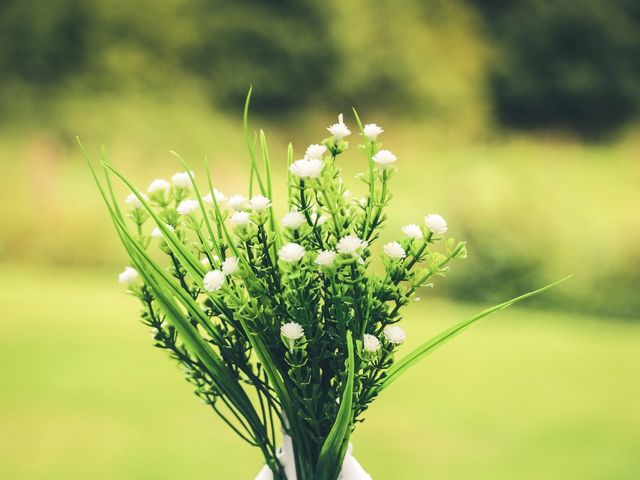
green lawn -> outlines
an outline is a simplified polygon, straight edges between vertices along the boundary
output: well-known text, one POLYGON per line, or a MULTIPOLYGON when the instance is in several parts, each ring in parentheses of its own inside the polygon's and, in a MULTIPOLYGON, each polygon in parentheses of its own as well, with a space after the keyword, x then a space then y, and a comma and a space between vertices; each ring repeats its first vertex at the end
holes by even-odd
MULTIPOLYGON (((637 479, 640 475, 640 324, 514 309, 500 314, 446 346, 385 392, 370 411, 368 421, 359 427, 354 439, 356 456, 377 480, 395 479, 532 479, 637 479)), ((260 467, 259 453, 241 443, 197 400, 179 372, 162 353, 151 348, 151 339, 136 319, 136 301, 122 293, 115 281, 115 272, 55 271, 2 265, 0 269, 0 327, 0 478, 9 480, 32 479, 251 479, 260 467)), ((405 351, 440 329, 480 308, 426 300, 410 308, 405 325, 410 339, 405 351)))

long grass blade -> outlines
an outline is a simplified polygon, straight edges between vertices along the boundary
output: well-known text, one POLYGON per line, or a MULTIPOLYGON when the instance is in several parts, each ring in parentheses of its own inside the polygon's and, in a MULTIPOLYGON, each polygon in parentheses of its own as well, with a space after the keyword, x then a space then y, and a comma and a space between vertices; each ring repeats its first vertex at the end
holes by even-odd
POLYGON ((320 480, 335 480, 338 476, 347 447, 351 431, 352 419, 353 394, 355 371, 355 362, 352 335, 350 331, 347 331, 347 345, 348 351, 347 370, 347 378, 344 390, 341 398, 341 402, 336 419, 322 447, 317 465, 315 479, 320 480))
POLYGON ((563 282, 572 276, 568 276, 541 288, 524 294, 502 303, 489 308, 468 319, 463 321, 444 331, 417 348, 391 367, 387 372, 386 376, 381 384, 378 388, 378 393, 386 388, 411 367, 441 346, 481 320, 491 315, 509 307, 518 302, 539 294, 563 282))
POLYGON ((251 164, 249 195, 253 196, 253 183, 254 175, 257 180, 262 195, 266 195, 266 190, 257 165, 255 147, 255 142, 251 141, 248 123, 248 114, 250 105, 250 101, 253 87, 249 88, 245 102, 243 114, 243 123, 244 137, 249 153, 251 164))

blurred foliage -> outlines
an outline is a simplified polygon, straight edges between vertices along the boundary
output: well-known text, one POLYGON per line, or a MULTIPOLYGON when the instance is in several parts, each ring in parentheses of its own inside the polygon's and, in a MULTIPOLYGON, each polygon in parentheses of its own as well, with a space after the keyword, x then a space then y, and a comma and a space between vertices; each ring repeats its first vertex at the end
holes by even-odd
POLYGON ((590 137, 608 133, 636 115, 640 104, 640 3, 630 0, 556 2, 552 0, 474 0, 380 1, 374 6, 365 0, 316 2, 309 0, 242 0, 234 2, 219 0, 178 0, 129 2, 125 0, 62 0, 44 3, 37 0, 0 0, 0 85, 5 86, 5 104, 14 94, 6 85, 29 86, 38 94, 78 88, 91 93, 128 89, 172 91, 200 86, 219 106, 238 108, 249 83, 256 87, 255 109, 275 114, 310 105, 334 106, 348 104, 387 109, 394 107, 408 116, 419 114, 487 123, 486 111, 494 110, 497 119, 508 126, 570 128, 590 137), (493 51, 492 60, 487 62, 487 51, 493 51))
POLYGON ((517 125, 521 127, 552 127, 571 128, 588 137, 606 135, 637 114, 640 107, 640 3, 634 0, 578 0, 566 2, 551 0, 476 0, 471 2, 483 11, 496 48, 496 53, 489 75, 492 96, 498 119, 506 125, 517 125))
POLYGON ((562 298, 550 294, 540 299, 563 307, 633 317, 639 312, 636 251, 640 230, 637 213, 638 147, 631 121, 628 134, 613 142, 585 147, 578 141, 559 140, 557 136, 529 137, 519 147, 513 133, 506 137, 493 127, 492 114, 506 126, 572 128, 586 135, 604 135, 638 112, 640 3, 625 0, 560 2, 521 0, 338 1, 284 0, 223 2, 219 0, 55 0, 0 0, 0 162, 9 181, 0 190, 0 260, 68 264, 117 264, 123 259, 73 140, 77 133, 89 144, 105 143, 118 163, 147 183, 150 169, 158 176, 168 175, 177 167, 166 151, 177 150, 195 162, 206 154, 218 164, 224 191, 240 191, 238 166, 245 156, 238 114, 248 84, 255 84, 253 112, 259 111, 260 125, 268 127, 274 159, 295 139, 297 154, 302 144, 318 141, 336 113, 355 105, 362 116, 389 127, 382 141, 401 158, 399 212, 436 211, 466 229, 455 236, 470 241, 470 260, 446 281, 446 292, 457 297, 490 302, 574 272, 577 276, 562 298))
POLYGON ((199 0, 189 3, 186 14, 194 19, 193 28, 199 33, 184 49, 185 67, 211 82, 210 91, 222 105, 237 108, 244 100, 249 80, 257 86, 254 109, 276 111, 290 108, 303 104, 319 92, 326 93, 338 60, 335 45, 328 31, 329 14, 318 3, 310 0, 244 0, 233 2, 221 0, 199 0))
MULTIPOLYGON (((5 92, 0 95, 0 107, 16 102, 16 89, 26 103, 36 96, 83 92, 89 94, 130 91, 154 92, 155 96, 201 89, 219 106, 238 111, 249 84, 255 85, 254 110, 275 114, 317 105, 326 108, 356 104, 361 107, 392 108, 409 115, 422 114, 453 119, 464 118, 466 124, 486 124, 483 86, 484 44, 476 36, 476 16, 460 1, 405 2, 401 8, 389 0, 377 2, 374 9, 366 0, 317 2, 284 0, 225 2, 221 0, 178 0, 129 2, 125 0, 63 0, 44 4, 36 0, 0 0, 0 84, 5 92)), ((18 102, 14 111, 24 110, 18 102)))
POLYGON ((54 2, 40 2, 36 0, 0 0, 0 69, 2 81, 19 81, 45 88, 57 85, 70 75, 86 68, 90 57, 88 37, 91 26, 90 21, 91 7, 81 0, 62 0, 54 2))

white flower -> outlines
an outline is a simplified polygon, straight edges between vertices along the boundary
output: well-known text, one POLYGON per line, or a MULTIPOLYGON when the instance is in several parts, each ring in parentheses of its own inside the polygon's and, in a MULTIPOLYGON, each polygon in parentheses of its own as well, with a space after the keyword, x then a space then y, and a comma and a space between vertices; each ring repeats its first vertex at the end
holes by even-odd
POLYGON ((428 229, 434 233, 439 234, 443 234, 447 232, 448 228, 447 223, 441 215, 437 214, 430 214, 425 217, 425 223, 428 229))
MULTIPOLYGON (((214 188, 214 192, 215 198, 217 204, 220 205, 226 200, 226 196, 221 192, 214 188)), ((213 204, 213 197, 211 193, 206 194, 203 198, 202 196, 203 201, 209 204, 213 204)))
POLYGON ((231 216, 229 220, 232 225, 239 226, 245 226, 249 224, 250 222, 250 217, 248 212, 243 211, 240 211, 236 212, 231 216))
POLYGON ((318 216, 317 212, 315 212, 310 215, 311 220, 313 224, 319 226, 325 224, 329 218, 326 214, 322 214, 318 216))
POLYGON ((366 248, 368 244, 367 242, 362 240, 354 235, 347 235, 339 240, 336 249, 340 254, 347 255, 357 256, 360 254, 359 250, 366 248))
POLYGON ((379 150, 372 158, 372 160, 380 165, 380 166, 385 167, 390 165, 396 162, 397 158, 391 151, 387 150, 379 150))
POLYGON ((290 322, 281 326, 281 335, 287 339, 293 341, 300 339, 304 336, 304 331, 303 327, 299 324, 295 322, 290 322))
MULTIPOLYGON (((134 208, 138 209, 143 208, 143 205, 139 198, 133 193, 131 193, 126 197, 125 202, 126 203, 134 208)), ((145 194, 141 194, 142 198, 146 201, 148 200, 147 196, 145 194)))
POLYGON ((163 179, 154 179, 149 185, 147 189, 147 193, 152 194, 161 191, 165 193, 163 194, 168 194, 172 185, 167 181, 163 179))
MULTIPOLYGON (((200 261, 201 264, 206 267, 211 267, 212 265, 207 256, 204 256, 200 261)), ((219 257, 216 255, 212 255, 212 259, 215 263, 219 262, 219 257)))
POLYGON ((129 266, 126 266, 123 272, 118 275, 118 279, 119 283, 129 285, 133 284, 137 280, 138 276, 138 271, 133 268, 129 266))
POLYGON ((199 204, 197 200, 191 199, 186 199, 181 201, 176 210, 181 215, 187 215, 193 213, 199 209, 199 204))
POLYGON ((206 273, 203 278, 203 283, 204 289, 208 292, 214 292, 220 290, 224 282, 225 278, 225 274, 220 270, 213 270, 206 273))
POLYGON ((335 262, 336 252, 327 250, 319 252, 315 260, 315 263, 320 266, 324 266, 326 267, 330 266, 335 262))
POLYGON ((387 325, 384 329, 383 333, 386 338, 390 343, 395 344, 402 344, 406 339, 406 334, 404 330, 400 327, 396 325, 387 325))
POLYGON ((349 200, 352 196, 353 195, 351 191, 347 189, 346 191, 345 189, 342 195, 345 200, 349 200))
POLYGON ((322 160, 314 158, 305 158, 296 161, 290 165, 290 170, 293 174, 298 176, 302 178, 318 178, 324 166, 324 162, 322 160))
POLYGON ((234 257, 227 257, 222 264, 222 271, 227 275, 232 275, 232 274, 237 272, 238 270, 238 258, 234 257))
POLYGON ((265 210, 271 206, 271 201, 267 198, 261 195, 259 195, 251 198, 249 202, 249 208, 257 212, 261 212, 265 210))
POLYGON ((300 245, 296 243, 289 243, 281 247, 277 254, 281 260, 289 263, 296 262, 300 261, 303 257, 305 253, 305 249, 300 245))
POLYGON ((406 253, 402 246, 398 242, 390 242, 384 245, 383 249, 386 254, 390 257, 394 259, 401 259, 406 257, 406 253))
POLYGON ((324 154, 326 153, 327 149, 324 145, 312 144, 306 150, 305 154, 305 158, 313 159, 317 159, 321 160, 324 154))
POLYGON ((232 195, 228 200, 228 205, 235 210, 241 210, 246 207, 245 206, 247 201, 246 197, 245 197, 241 195, 232 195))
MULTIPOLYGON (((163 234, 161 229, 160 228, 156 226, 151 232, 151 236, 155 238, 163 238, 163 234)), ((172 231, 174 231, 174 227, 172 225, 166 224, 165 223, 166 228, 172 231)))
POLYGON ((188 173, 195 177, 195 172, 184 172, 179 172, 173 175, 171 179, 173 183, 176 187, 183 188, 189 188, 192 186, 190 177, 188 173))
POLYGON ((363 337, 363 347, 366 352, 373 353, 377 352, 380 348, 380 342, 376 336, 369 334, 365 334, 363 337))
POLYGON ((375 141, 380 134, 384 132, 384 130, 376 124, 366 124, 363 129, 363 133, 366 138, 372 141, 375 141))
POLYGON ((338 117, 338 123, 334 124, 327 128, 327 129, 336 140, 340 140, 345 137, 351 134, 350 130, 348 128, 343 121, 343 116, 341 113, 338 117))
POLYGON ((306 221, 305 216, 297 210, 293 210, 288 213, 282 218, 281 223, 284 227, 296 230, 302 226, 306 221))
POLYGON ((420 228, 417 224, 409 224, 403 227, 402 228, 402 232, 408 237, 414 239, 421 239, 423 238, 423 234, 420 228))

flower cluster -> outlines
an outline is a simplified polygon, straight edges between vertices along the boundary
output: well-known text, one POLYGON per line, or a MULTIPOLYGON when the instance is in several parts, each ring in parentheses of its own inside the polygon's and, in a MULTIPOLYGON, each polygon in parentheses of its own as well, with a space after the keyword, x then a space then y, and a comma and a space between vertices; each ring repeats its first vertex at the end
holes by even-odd
POLYGON ((390 183, 397 171, 398 157, 378 141, 385 131, 374 123, 362 125, 356 117, 363 169, 364 196, 355 201, 342 180, 341 157, 349 148, 348 138, 356 137, 341 116, 327 129, 331 136, 307 148, 298 160, 290 154, 288 169, 288 196, 286 210, 277 214, 271 198, 270 165, 259 169, 252 149, 252 182, 248 193, 227 195, 213 186, 208 176, 200 183, 190 169, 173 175, 170 180, 154 179, 143 194, 131 187, 125 212, 136 228, 130 229, 118 209, 110 208, 132 263, 118 278, 143 304, 142 320, 153 329, 155 342, 182 364, 197 393, 246 440, 260 448, 277 478, 284 478, 276 459, 275 426, 278 422, 293 439, 299 478, 312 478, 322 462, 323 445, 335 434, 337 418, 346 418, 345 438, 384 385, 397 351, 407 337, 401 321, 401 311, 419 289, 447 271, 450 260, 465 257, 465 245, 444 238, 449 226, 440 214, 427 214, 423 220, 404 226, 395 238, 377 247, 390 199, 390 183), (163 264, 151 250, 157 247, 167 261, 163 264))

